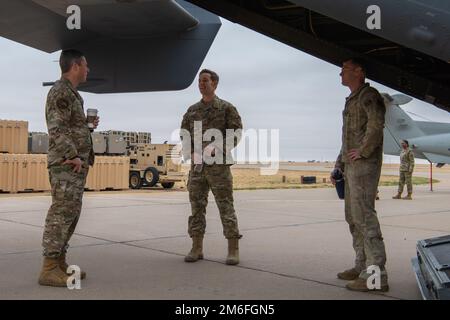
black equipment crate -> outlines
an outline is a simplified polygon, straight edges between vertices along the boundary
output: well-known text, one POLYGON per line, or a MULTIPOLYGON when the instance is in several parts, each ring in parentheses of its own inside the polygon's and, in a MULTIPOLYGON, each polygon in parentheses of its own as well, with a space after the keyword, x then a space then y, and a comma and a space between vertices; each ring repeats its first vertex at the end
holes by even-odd
POLYGON ((316 176, 301 176, 301 184, 316 184, 316 176))
POLYGON ((421 292, 424 299, 429 300, 450 300, 450 235, 440 237, 422 240, 419 240, 417 244, 417 257, 412 260, 413 267, 416 274, 416 278, 421 292))

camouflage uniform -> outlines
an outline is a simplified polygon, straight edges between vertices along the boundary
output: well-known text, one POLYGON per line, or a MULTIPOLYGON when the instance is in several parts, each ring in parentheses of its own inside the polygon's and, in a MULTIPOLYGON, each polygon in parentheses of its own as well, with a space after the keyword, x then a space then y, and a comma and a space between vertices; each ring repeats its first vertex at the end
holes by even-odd
MULTIPOLYGON (((365 84, 358 90, 347 97, 343 117, 342 147, 335 166, 344 170, 345 182, 345 215, 353 240, 353 246, 356 253, 355 266, 356 271, 364 271, 366 266, 375 265, 384 267, 386 260, 385 248, 379 223, 375 209, 375 201, 382 163, 384 118, 385 114, 385 107, 382 98, 377 90, 365 84), (350 149, 359 149, 362 158, 355 161, 346 158, 350 149)), ((361 272, 360 277, 364 277, 367 272, 361 272)))
MULTIPOLYGON (((204 164, 201 172, 194 171, 194 164, 192 164, 189 174, 188 187, 192 213, 188 222, 188 232, 191 237, 199 237, 204 235, 206 227, 206 208, 208 201, 208 194, 211 189, 218 207, 223 227, 223 234, 228 239, 240 238, 237 217, 235 213, 233 202, 233 178, 231 173, 230 164, 214 164, 208 165, 204 164)), ((235 130, 242 129, 242 123, 238 112, 234 106, 228 102, 215 97, 211 103, 205 104, 201 101, 191 106, 183 117, 181 128, 187 130, 191 136, 191 150, 194 150, 194 121, 202 121, 202 133, 209 129, 217 129, 221 131, 223 135, 225 144, 226 129, 231 129, 235 130)), ((224 146, 223 151, 224 161, 231 156, 224 146)), ((203 142, 203 149, 210 143, 208 142, 203 142)), ((235 139, 234 145, 235 147, 240 139, 235 139)))
POLYGON ((412 175, 414 167, 414 155, 412 150, 408 148, 408 149, 405 150, 403 149, 400 155, 400 176, 399 183, 398 192, 400 195, 403 191, 405 183, 407 184, 407 191, 410 195, 412 192, 412 175))
POLYGON ((43 237, 43 253, 45 257, 55 258, 66 252, 68 247, 68 243, 76 227, 81 211, 84 188, 89 168, 94 162, 94 155, 90 131, 88 127, 83 107, 83 100, 77 91, 67 79, 58 80, 48 93, 46 107, 46 118, 49 135, 48 167, 51 186, 52 204, 47 215, 43 237), (83 162, 81 171, 77 173, 73 172, 73 166, 61 164, 66 160, 73 159, 78 156, 83 162))

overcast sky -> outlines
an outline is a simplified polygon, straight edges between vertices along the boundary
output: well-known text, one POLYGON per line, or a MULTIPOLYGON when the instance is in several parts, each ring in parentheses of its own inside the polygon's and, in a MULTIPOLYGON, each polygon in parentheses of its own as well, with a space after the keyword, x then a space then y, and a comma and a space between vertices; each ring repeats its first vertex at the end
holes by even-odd
MULTIPOLYGON (((218 71, 221 78, 217 95, 233 103, 240 112, 245 128, 280 130, 280 156, 282 160, 334 160, 339 149, 342 123, 341 114, 348 89, 340 85, 339 68, 250 30, 222 19, 223 24, 202 66, 218 71)), ((30 131, 46 131, 44 108, 48 87, 42 87, 42 82, 56 80, 59 76, 59 68, 56 61, 60 53, 48 54, 0 37, 0 76, 0 119, 28 120, 30 131)), ((192 85, 184 91, 102 95, 82 93, 86 108, 93 107, 99 109, 101 120, 100 130, 148 131, 152 133, 152 142, 159 143, 169 139, 173 130, 179 128, 182 117, 188 106, 200 99, 196 78, 192 85)), ((450 122, 449 113, 414 99, 403 108, 430 121, 450 122)), ((397 93, 391 89, 370 81, 380 92, 397 93)), ((395 158, 387 157, 386 161, 395 161, 395 158)))

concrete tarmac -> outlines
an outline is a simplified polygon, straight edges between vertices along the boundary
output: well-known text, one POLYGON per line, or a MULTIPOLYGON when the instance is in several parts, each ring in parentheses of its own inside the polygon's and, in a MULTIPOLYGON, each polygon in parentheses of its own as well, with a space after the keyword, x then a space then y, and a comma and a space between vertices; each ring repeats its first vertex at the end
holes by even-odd
POLYGON ((240 243, 241 263, 237 266, 224 265, 227 247, 219 217, 212 195, 207 211, 207 233, 205 237, 205 260, 188 264, 183 261, 184 255, 189 251, 191 243, 187 233, 187 221, 190 211, 187 192, 166 191, 85 193, 82 215, 69 251, 69 263, 78 265, 89 274, 81 284, 81 291, 38 286, 37 280, 41 265, 41 240, 45 217, 51 200, 48 195, 0 195, 0 299, 285 299, 422 299, 409 261, 416 255, 415 248, 417 240, 450 234, 450 187, 445 183, 435 185, 435 192, 430 192, 427 186, 416 187, 413 201, 391 200, 395 187, 380 187, 381 200, 377 201, 377 208, 386 245, 388 258, 387 267, 391 290, 387 293, 358 293, 345 290, 346 281, 336 279, 336 273, 352 266, 354 258, 350 235, 344 217, 344 202, 338 199, 334 189, 276 190, 242 191, 235 192, 235 204, 243 237, 240 243))

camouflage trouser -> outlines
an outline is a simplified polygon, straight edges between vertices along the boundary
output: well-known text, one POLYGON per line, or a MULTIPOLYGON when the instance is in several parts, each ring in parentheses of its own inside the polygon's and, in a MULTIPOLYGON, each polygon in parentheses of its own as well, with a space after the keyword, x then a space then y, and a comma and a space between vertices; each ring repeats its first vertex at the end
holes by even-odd
POLYGON ((49 257, 58 257, 67 251, 69 241, 74 231, 79 219, 82 205, 82 198, 87 175, 89 168, 82 168, 81 173, 74 173, 72 167, 67 165, 61 166, 53 166, 49 168, 49 173, 51 188, 52 200, 52 204, 48 212, 45 225, 42 244, 43 246, 43 255, 49 257))
POLYGON ((188 187, 192 213, 188 222, 188 232, 191 237, 204 235, 206 227, 206 208, 208 201, 208 195, 210 188, 214 196, 218 207, 223 227, 223 234, 227 239, 240 238, 238 227, 238 223, 233 204, 233 178, 231 172, 230 166, 226 165, 212 165, 208 166, 204 165, 202 172, 196 172, 191 168, 189 175, 188 187))
POLYGON ((405 182, 407 186, 407 191, 408 193, 412 193, 413 186, 412 185, 412 173, 411 173, 407 171, 401 171, 400 174, 399 185, 398 189, 398 193, 402 193, 404 188, 405 182))
POLYGON ((353 246, 356 253, 355 268, 359 271, 364 271, 366 266, 375 265, 384 267, 386 260, 385 246, 383 240, 380 226, 375 209, 375 201, 381 170, 381 161, 374 159, 365 159, 345 164, 345 215, 353 240, 353 246))

